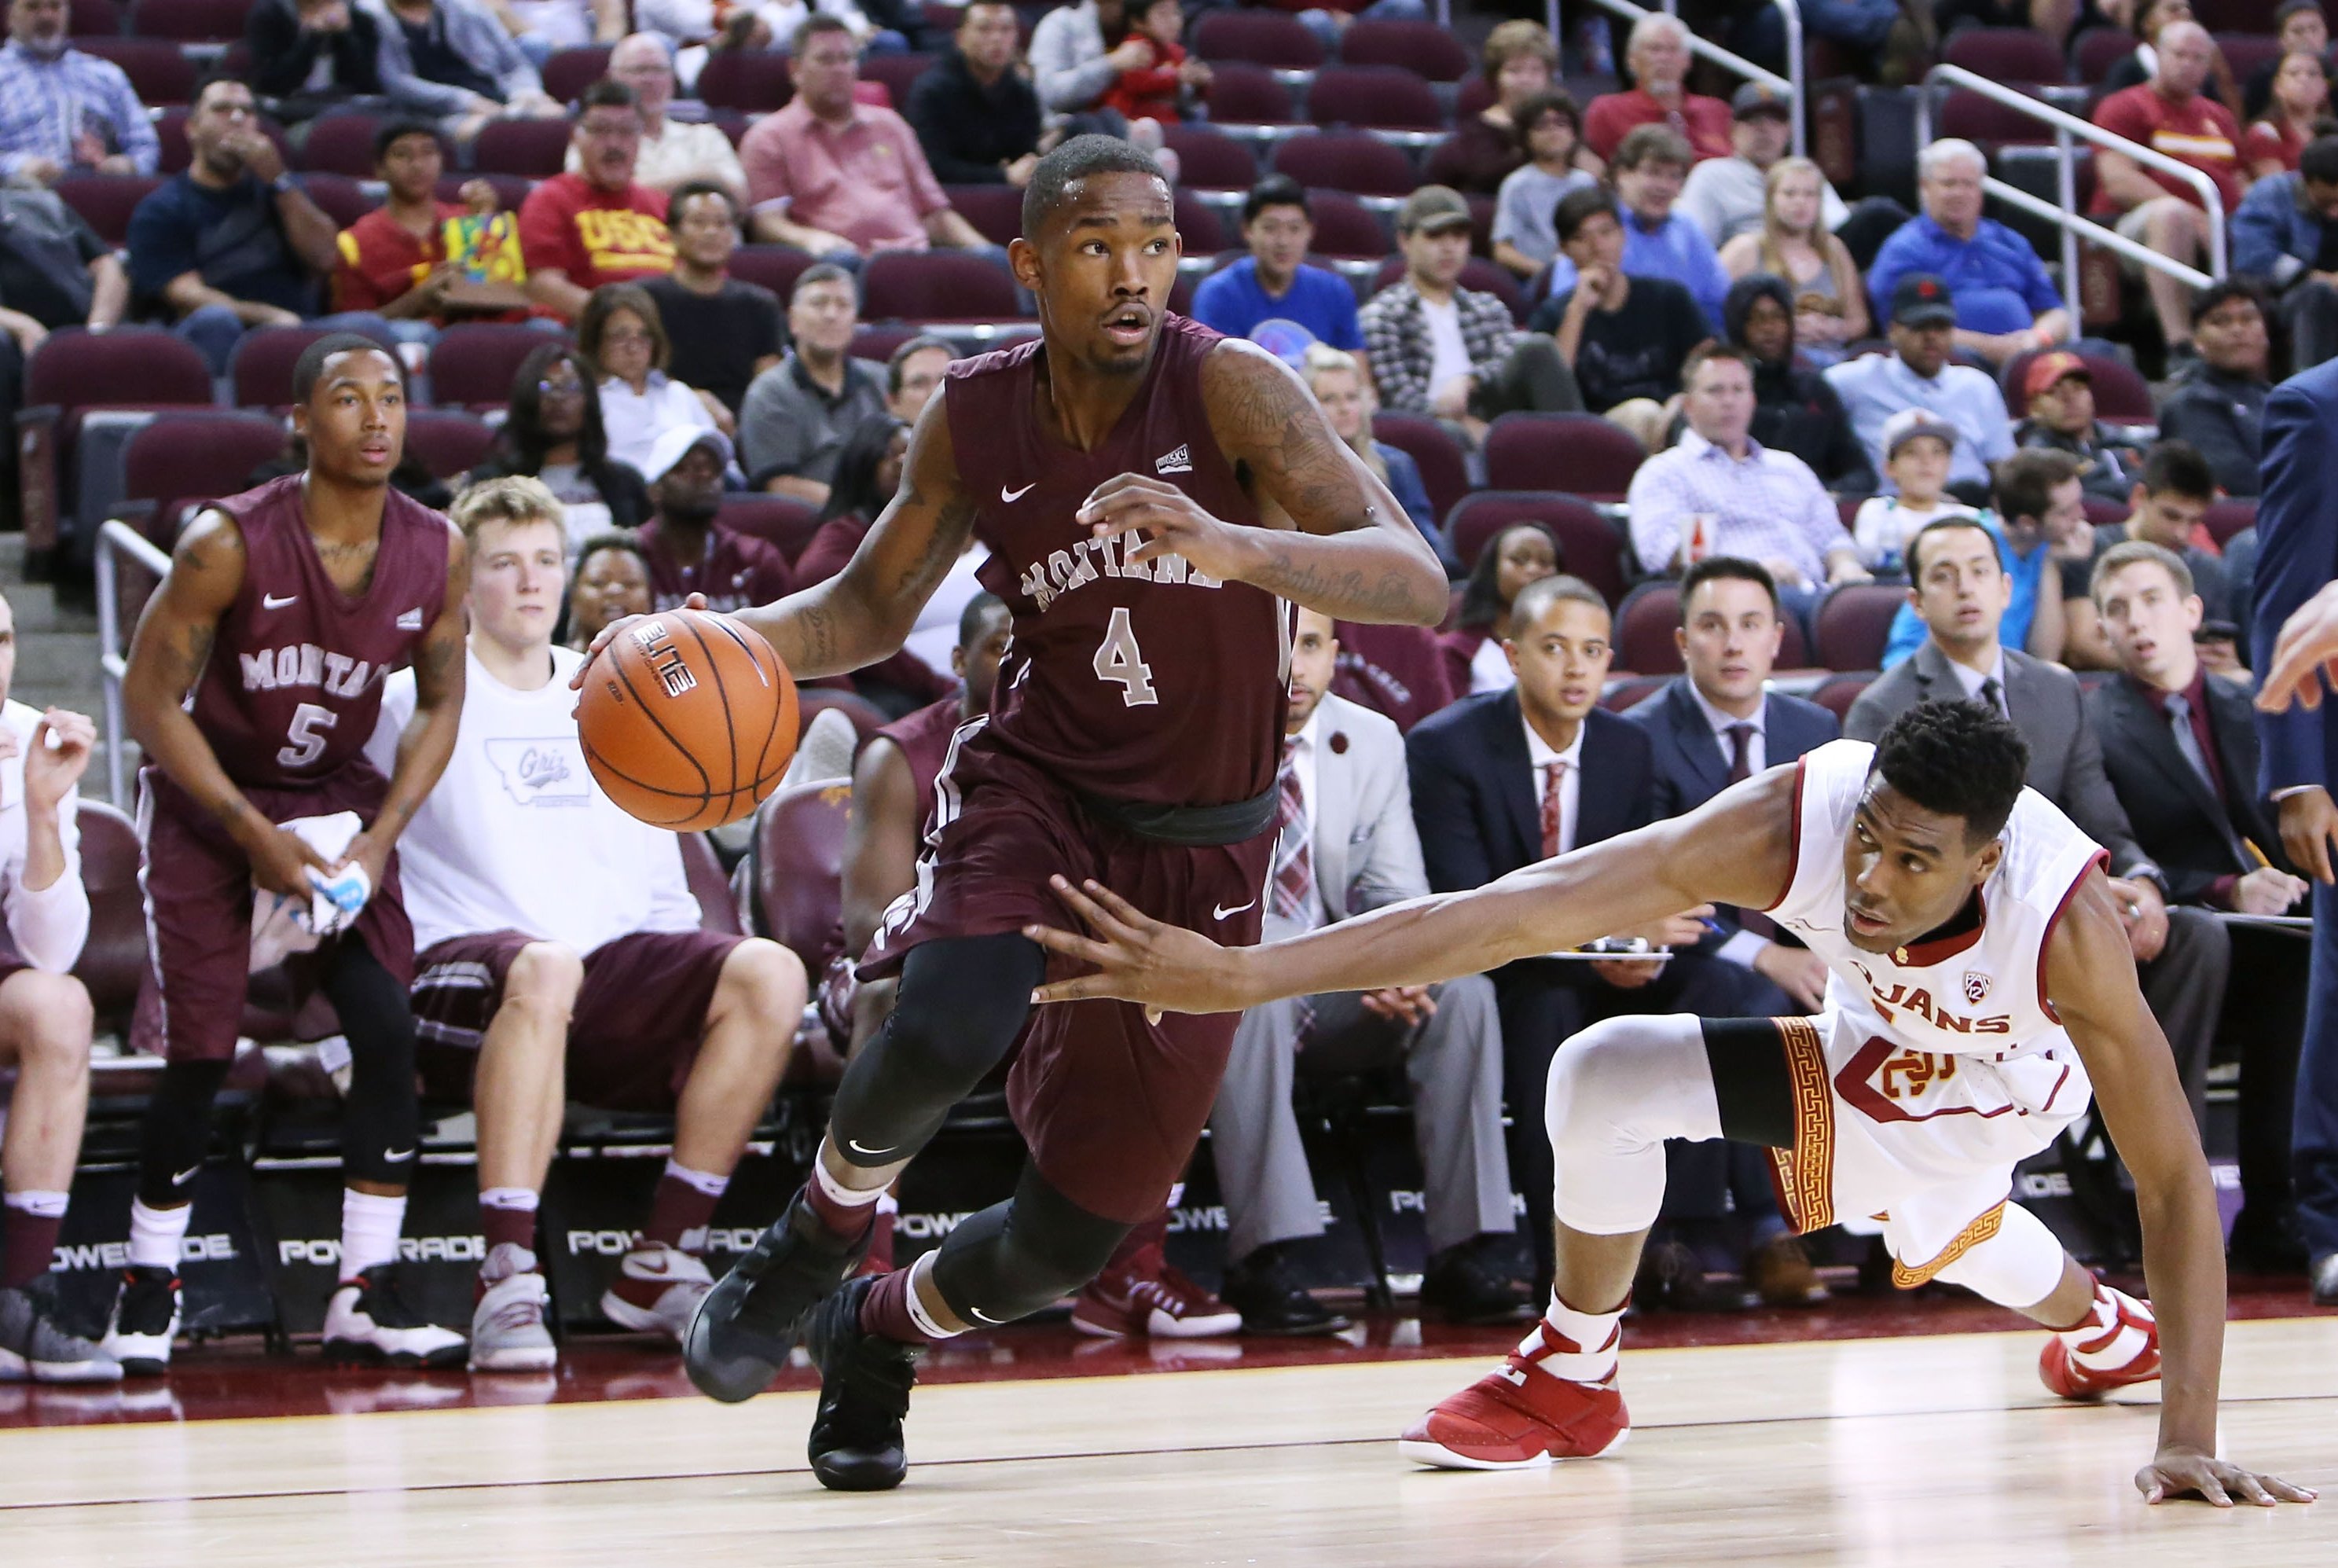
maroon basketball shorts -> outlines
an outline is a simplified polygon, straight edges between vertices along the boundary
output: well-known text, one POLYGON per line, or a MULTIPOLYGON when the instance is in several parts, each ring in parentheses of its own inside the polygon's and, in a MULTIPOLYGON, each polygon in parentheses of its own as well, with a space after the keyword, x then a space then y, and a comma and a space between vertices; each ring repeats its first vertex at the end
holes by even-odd
MULTIPOLYGON (((164 1055, 171 1060, 222 1060, 232 1057, 246 999, 254 891, 248 858, 220 823, 181 789, 151 765, 142 771, 139 824, 145 863, 141 875, 150 933, 164 1055)), ((387 792, 387 780, 368 765, 352 763, 309 788, 296 791, 248 788, 242 794, 272 823, 350 811, 370 824, 387 792)), ((330 941, 361 940, 376 959, 403 984, 413 974, 413 931, 402 902, 398 858, 391 853, 382 880, 350 931, 330 941)))
MULTIPOLYGON (((1230 845, 1185 847, 1141 839, 1099 820, 1048 774, 1015 757, 987 749, 977 756, 961 752, 956 770, 938 798, 939 841, 918 868, 918 889, 892 909, 859 971, 864 981, 896 971, 909 950, 924 942, 1007 933, 1035 922, 1078 930, 1081 923, 1047 884, 1049 874, 1098 881, 1151 915, 1236 946, 1258 942, 1272 833, 1230 845)), ((1187 1163, 1217 1096, 1240 1014, 1169 1015, 1150 1025, 1141 1006, 1093 1000, 1043 1008, 1033 1017, 1007 1080, 1008 1107, 1040 1173, 1076 1204, 1101 1217, 1132 1225, 1154 1218, 1187 1163)), ((1050 978, 1076 973, 1076 966, 1051 959, 1050 978)))
MULTIPOLYGON (((633 933, 614 939, 584 956, 583 981, 573 1010, 565 1054, 568 1098, 605 1110, 673 1111, 696 1059, 706 1019, 723 966, 742 937, 693 930, 633 933)), ((418 1061, 427 1093, 431 1100, 469 1100, 482 1038, 503 1001, 508 971, 521 951, 537 939, 509 930, 464 935, 436 943, 420 955, 412 989, 418 1036, 418 1061)))

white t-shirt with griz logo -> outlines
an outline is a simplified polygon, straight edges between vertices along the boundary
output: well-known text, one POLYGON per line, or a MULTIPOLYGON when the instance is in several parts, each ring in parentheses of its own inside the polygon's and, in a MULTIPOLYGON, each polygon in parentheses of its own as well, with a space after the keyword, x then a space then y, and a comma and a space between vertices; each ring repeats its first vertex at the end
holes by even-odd
MULTIPOLYGON (((583 656, 555 646, 550 679, 535 691, 515 690, 489 674, 474 654, 467 653, 466 696, 456 746, 443 774, 398 841, 399 866, 418 952, 451 937, 509 929, 567 944, 581 955, 634 931, 688 931, 700 925, 701 911, 687 882, 676 835, 628 816, 600 791, 585 765, 568 683, 583 656)), ((417 707, 414 674, 405 669, 388 677, 368 755, 387 775, 393 768, 398 735, 417 707)))

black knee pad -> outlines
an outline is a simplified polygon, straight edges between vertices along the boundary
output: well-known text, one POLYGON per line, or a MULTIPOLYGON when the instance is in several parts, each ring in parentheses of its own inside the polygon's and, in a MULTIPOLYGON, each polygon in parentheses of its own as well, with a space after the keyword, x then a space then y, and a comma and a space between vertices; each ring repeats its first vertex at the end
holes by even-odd
POLYGON ((934 1134, 948 1113, 1007 1054, 1029 1014, 1031 991, 1045 979, 1045 951, 1017 933, 923 942, 908 955, 893 1011, 869 1044, 853 1056, 838 1090, 831 1119, 835 1146, 848 1161, 869 1169, 908 1159, 934 1134))
POLYGON ((1005 1323, 1040 1310, 1088 1283, 1103 1267, 1132 1228, 1080 1208, 1027 1164, 1012 1199, 975 1215, 954 1229, 936 1255, 933 1278, 951 1313, 968 1325, 1005 1323))
POLYGON ((408 1182, 419 1142, 414 1030, 408 993, 358 938, 344 938, 325 971, 324 989, 334 1007, 351 1050, 351 1081, 344 1101, 343 1159, 346 1177, 392 1185, 408 1182))
POLYGON ((138 1199, 151 1208, 174 1208, 191 1201, 193 1179, 207 1154, 212 1129, 212 1104, 231 1064, 227 1060, 169 1061, 146 1109, 142 1132, 138 1199))

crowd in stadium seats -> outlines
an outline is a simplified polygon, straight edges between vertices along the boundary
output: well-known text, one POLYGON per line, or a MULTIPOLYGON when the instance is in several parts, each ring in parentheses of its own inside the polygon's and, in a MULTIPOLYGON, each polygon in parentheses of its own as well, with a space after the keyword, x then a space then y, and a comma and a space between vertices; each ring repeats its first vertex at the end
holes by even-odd
MULTIPOLYGON (((898 484, 907 437, 949 360, 1036 332, 1006 253, 1036 159, 1073 133, 1118 134, 1158 152, 1185 245, 1173 306, 1282 357, 1449 567, 1455 608, 1440 630, 1302 624, 1323 679, 1292 737, 1385 831, 1372 891, 1324 884, 1307 921, 1337 919, 1420 887, 1459 887, 1633 826, 1943 690, 2000 705, 2032 742, 2032 779, 2109 848, 2147 986, 2198 1109, 2235 952, 2211 911, 2284 912, 2304 890, 2266 817, 2245 714, 2263 416, 2274 380, 2338 356, 2338 149, 2322 0, 2246 5, 2248 33, 2182 0, 1804 4, 1814 64, 1900 113, 1930 59, 1966 62, 2203 174, 2210 190, 2111 148, 2081 152, 2078 200, 2119 235, 2204 270, 2229 240, 2227 272, 2205 291, 2089 246, 2067 279, 2051 232, 1986 196, 2051 133, 1953 90, 1904 169, 1844 146, 1792 157, 1793 103, 1695 58, 1682 21, 1491 25, 1475 61, 1417 0, 1073 5, 568 0, 259 0, 229 18, 194 0, 12 0, 0 84, 0 409, 43 438, 9 443, 0 497, 65 571, 86 567, 96 523, 119 514, 166 547, 196 506, 248 478, 299 350, 329 330, 356 329, 398 350, 417 393, 404 487, 431 501, 488 478, 540 478, 564 508, 566 645, 639 609, 756 604, 841 570, 898 484), (126 440, 85 414, 155 409, 126 440), (158 461, 175 431, 210 467, 158 461)), ((1226 1300, 1259 1327, 1324 1328, 1284 1259, 1316 1212, 1287 1109, 1300 1040, 1348 1040, 1320 1060, 1406 1063, 1429 1185, 1434 1299, 1465 1318, 1512 1314, 1529 1277, 1484 1243, 1516 1182, 1547 1246, 1548 1159, 1532 1108, 1557 1042, 1615 1011, 1783 1011, 1812 1004, 1821 976, 1756 915, 1645 933, 1675 952, 1537 965, 1339 1017, 1302 1004, 1245 1026, 1215 1148, 1234 1230, 1226 1300)), ((1704 1303, 1707 1276, 1738 1273, 1773 1303, 1824 1295, 1754 1171, 1680 1149, 1648 1299, 1704 1303)), ((954 567, 902 655, 806 694, 868 734, 956 704, 982 636, 977 545, 954 567)), ((2243 1053, 2244 1262, 2294 1268, 2279 1089, 2294 1039, 2243 1053)), ((1161 1261, 1156 1240, 1084 1309, 1109 1324, 1146 1280, 1173 1317, 1222 1310, 1161 1261)), ((1688 5, 1695 31, 1776 64, 1766 7, 1688 5)), ((23 1284, 33 1228, 11 1187, 5 1290, 23 1284)), ((837 956, 825 928, 800 956, 817 973, 837 956)))

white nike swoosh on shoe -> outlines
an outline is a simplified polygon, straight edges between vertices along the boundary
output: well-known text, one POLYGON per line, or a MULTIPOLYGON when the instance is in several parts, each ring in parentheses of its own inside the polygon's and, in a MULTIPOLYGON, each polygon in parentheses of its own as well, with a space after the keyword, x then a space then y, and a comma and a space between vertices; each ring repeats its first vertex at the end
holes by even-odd
POLYGON ((985 1323, 996 1326, 1003 1325, 1007 1320, 992 1317, 977 1307, 969 1307, 968 1312, 975 1317, 985 1323))
POLYGON ((1229 909, 1223 906, 1213 905, 1213 919, 1223 921, 1247 911, 1253 907, 1257 902, 1256 897, 1242 905, 1229 909))
POLYGON ((854 1152, 869 1156, 882 1156, 894 1151, 891 1148, 870 1148, 859 1144, 856 1139, 847 1139, 848 1148, 854 1152))
POLYGON ((1036 486, 1035 481, 1011 491, 1002 485, 1000 498, 1003 503, 1012 504, 1036 486))

